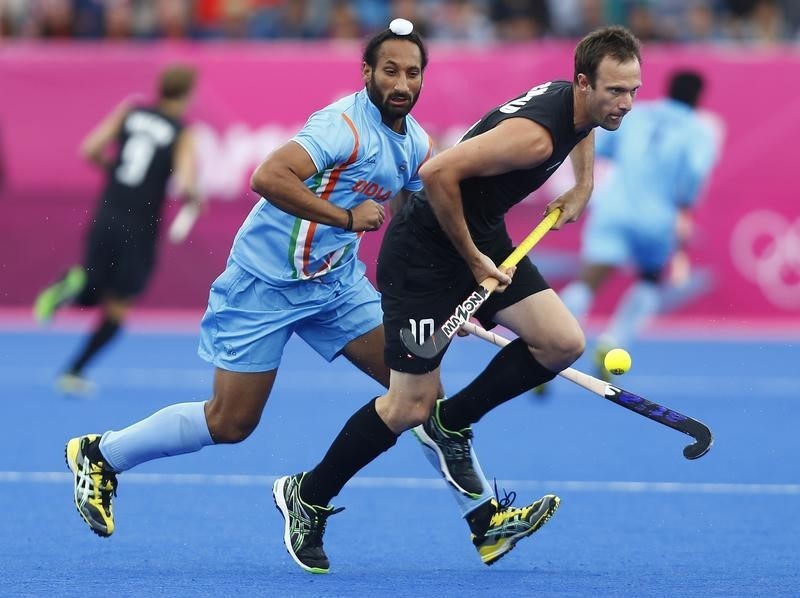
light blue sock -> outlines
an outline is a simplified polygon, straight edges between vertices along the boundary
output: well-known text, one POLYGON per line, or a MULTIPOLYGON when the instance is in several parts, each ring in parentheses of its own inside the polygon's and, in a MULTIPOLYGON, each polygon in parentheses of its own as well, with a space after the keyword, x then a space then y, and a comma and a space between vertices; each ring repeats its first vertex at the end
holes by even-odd
POLYGON ((172 405, 160 410, 149 417, 119 431, 108 431, 102 435, 99 447, 109 466, 116 472, 126 471, 142 463, 158 458, 199 451, 203 447, 214 443, 209 431, 204 412, 205 402, 191 402, 172 405))
POLYGON ((602 336, 607 339, 613 339, 614 346, 627 347, 631 341, 650 321, 659 310, 660 304, 660 288, 658 284, 652 282, 638 281, 624 295, 613 315, 608 329, 602 336))
POLYGON ((562 301, 579 322, 583 322, 591 306, 593 299, 593 294, 588 285, 578 280, 567 285, 559 294, 562 301))

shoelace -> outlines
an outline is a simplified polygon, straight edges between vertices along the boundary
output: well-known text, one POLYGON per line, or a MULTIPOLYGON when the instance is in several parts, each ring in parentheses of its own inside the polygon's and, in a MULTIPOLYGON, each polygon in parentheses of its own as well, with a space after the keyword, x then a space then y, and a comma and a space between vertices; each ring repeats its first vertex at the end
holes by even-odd
POLYGON ((499 497, 496 478, 494 480, 494 493, 499 507, 498 512, 510 508, 516 498, 516 491, 507 492, 505 488, 503 490, 504 496, 502 500, 499 497))
POLYGON ((466 428, 458 432, 452 433, 448 433, 437 417, 435 425, 441 432, 440 436, 443 436, 447 443, 448 456, 457 461, 471 461, 471 449, 469 441, 472 439, 473 435, 471 428, 466 428), (458 436, 451 436, 451 434, 458 434, 458 436))
POLYGON ((309 525, 308 539, 307 546, 312 547, 322 546, 322 539, 327 523, 327 519, 331 516, 341 512, 346 509, 344 507, 340 507, 327 511, 319 512, 315 510, 311 518, 309 525))
POLYGON ((117 496, 117 488, 118 482, 115 473, 107 470, 103 468, 101 476, 101 486, 100 490, 101 500, 104 509, 107 513, 110 509, 111 496, 117 496), (106 485, 110 483, 111 487, 111 491, 106 490, 106 485))

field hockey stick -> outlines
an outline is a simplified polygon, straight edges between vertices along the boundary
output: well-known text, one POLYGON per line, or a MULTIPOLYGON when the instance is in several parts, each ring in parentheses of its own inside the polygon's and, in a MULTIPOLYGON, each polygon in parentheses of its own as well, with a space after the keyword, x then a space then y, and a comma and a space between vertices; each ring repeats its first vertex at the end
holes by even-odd
MULTIPOLYGON (((450 317, 426 339, 420 344, 410 328, 404 328, 400 330, 400 337, 407 350, 417 357, 428 359, 435 357, 445 348, 452 337, 469 319, 487 299, 500 283, 497 279, 490 277, 482 281, 474 291, 461 303, 450 317)), ((557 221, 561 213, 561 208, 556 208, 548 214, 520 244, 498 267, 503 268, 509 268, 517 265, 522 258, 531 250, 552 227, 557 221)))
MULTIPOLYGON (((604 381, 572 368, 562 370, 558 375, 614 403, 692 437, 695 442, 683 448, 684 457, 691 460, 699 458, 708 452, 713 443, 713 437, 709 428, 699 421, 634 394, 604 381)), ((512 341, 482 328, 470 322, 466 322, 461 326, 467 332, 501 347, 512 341)))

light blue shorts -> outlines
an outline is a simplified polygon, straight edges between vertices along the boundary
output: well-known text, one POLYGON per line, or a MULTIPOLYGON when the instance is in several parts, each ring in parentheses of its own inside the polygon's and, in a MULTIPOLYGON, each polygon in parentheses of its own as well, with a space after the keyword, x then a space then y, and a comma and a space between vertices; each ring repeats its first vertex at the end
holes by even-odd
POLYGON ((329 278, 288 282, 278 287, 252 275, 230 260, 227 268, 215 281, 210 290, 208 307, 201 323, 201 335, 198 353, 201 358, 224 370, 240 372, 262 372, 278 369, 285 346, 292 334, 296 333, 328 362, 334 360, 348 343, 383 324, 379 294, 364 276, 348 282, 329 278))
POLYGON ((601 215, 598 210, 591 213, 584 228, 581 254, 585 263, 620 266, 628 264, 636 267, 639 271, 644 273, 659 272, 664 268, 675 248, 674 229, 672 223, 645 228, 642 224, 621 218, 615 218, 601 215))

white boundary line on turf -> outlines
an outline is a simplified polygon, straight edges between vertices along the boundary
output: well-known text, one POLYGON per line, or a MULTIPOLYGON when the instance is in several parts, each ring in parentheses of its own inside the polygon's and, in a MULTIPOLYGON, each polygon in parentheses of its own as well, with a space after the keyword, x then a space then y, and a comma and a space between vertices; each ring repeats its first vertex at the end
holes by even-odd
MULTIPOLYGON (((126 389, 168 390, 183 389, 190 390, 210 388, 213 372, 213 368, 151 368, 119 367, 112 370, 98 371, 93 380, 105 394, 126 389)), ((744 388, 750 393, 769 395, 773 398, 799 399, 800 395, 797 391, 800 380, 798 376, 760 376, 756 373, 752 375, 733 376, 713 375, 682 375, 679 380, 683 386, 691 389, 695 396, 725 398, 734 393, 741 393, 744 388)), ((52 368, 41 366, 0 366, 0 376, 6 388, 35 387, 55 388, 55 373, 52 368)), ((623 380, 616 379, 612 382, 636 392, 648 395, 647 389, 668 387, 675 382, 675 376, 643 375, 632 374, 623 380)), ((309 389, 321 385, 326 386, 331 383, 327 378, 313 375, 316 370, 305 371, 296 366, 292 371, 309 389)), ((452 375, 461 373, 461 368, 456 365, 449 370, 452 375)), ((0 399, 18 400, 18 396, 10 393, 0 399)), ((353 374, 362 375, 354 369, 353 374)))
MULTIPOLYGON (((800 495, 800 484, 727 483, 680 482, 572 481, 498 480, 498 485, 512 487, 516 490, 537 489, 544 488, 555 491, 635 493, 723 494, 744 495, 758 494, 779 495, 800 495)), ((125 484, 157 485, 168 484, 177 485, 246 486, 271 487, 277 476, 238 474, 173 474, 128 472, 122 475, 125 484)), ((358 488, 427 489, 445 490, 447 486, 443 480, 427 478, 377 477, 355 477, 348 483, 348 487, 358 488)), ((65 472, 28 472, 0 471, 0 483, 36 483, 40 484, 57 483, 69 484, 72 480, 72 474, 65 472)))

